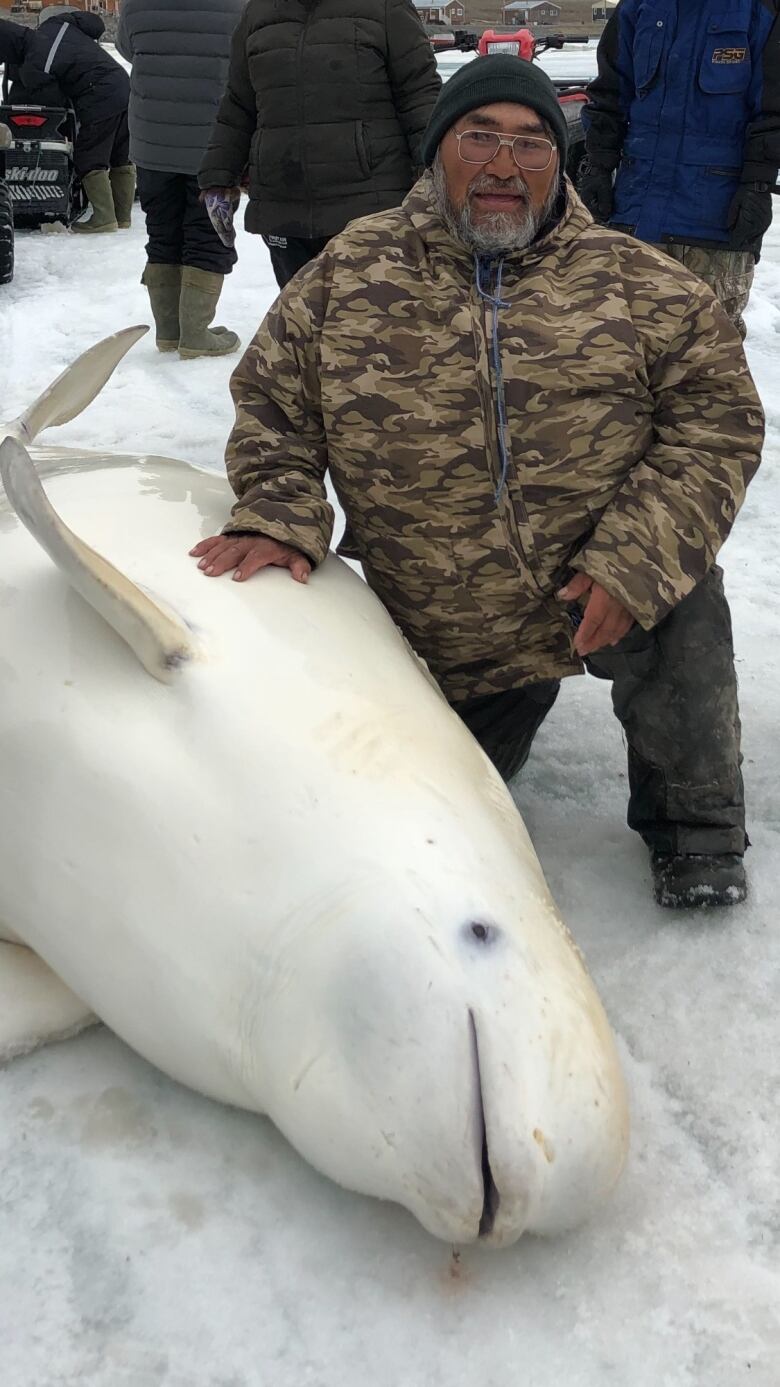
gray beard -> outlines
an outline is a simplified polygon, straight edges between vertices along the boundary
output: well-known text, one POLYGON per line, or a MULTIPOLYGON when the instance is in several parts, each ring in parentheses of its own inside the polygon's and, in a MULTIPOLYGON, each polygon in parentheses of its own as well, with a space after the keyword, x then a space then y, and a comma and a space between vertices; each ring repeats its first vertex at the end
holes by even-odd
POLYGON ((535 209, 529 201, 522 216, 496 212, 475 225, 468 197, 459 213, 452 207, 442 163, 438 151, 432 166, 433 204, 453 238, 474 253, 490 255, 506 254, 524 249, 533 242, 540 228, 551 215, 559 195, 559 180, 554 179, 544 204, 539 210, 535 209))

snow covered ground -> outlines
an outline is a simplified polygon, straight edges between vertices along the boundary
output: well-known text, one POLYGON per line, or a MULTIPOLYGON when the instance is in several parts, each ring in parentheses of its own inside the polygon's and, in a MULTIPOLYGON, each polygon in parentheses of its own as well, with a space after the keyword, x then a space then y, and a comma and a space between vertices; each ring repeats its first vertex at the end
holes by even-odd
MULTIPOLYGON (((769 416, 765 462, 723 556, 733 609, 741 689, 751 839, 751 902, 714 918, 668 914, 651 905, 646 853, 625 827, 625 759, 606 684, 571 679, 540 735, 517 794, 552 889, 586 956, 619 1039, 631 1091, 633 1132, 629 1168, 612 1202, 590 1226, 554 1242, 526 1240, 504 1254, 465 1249, 457 1261, 401 1211, 338 1190, 307 1167, 266 1121, 211 1103, 164 1078, 101 1029, 0 1070, 0 1385, 6 1387, 409 1387, 776 1387, 780 1379, 780 1019, 780 752, 778 742, 780 583, 776 556, 780 495, 780 209, 766 243, 748 316, 750 361, 769 416)), ((128 323, 148 321, 141 217, 130 232, 92 240, 60 234, 20 234, 16 281, 0 291, 0 414, 12 416, 85 346, 128 323)), ((218 466, 232 416, 226 381, 237 358, 185 363, 158 355, 147 338, 136 347, 89 411, 56 435, 69 446, 148 449, 218 466)), ((226 287, 219 317, 247 341, 275 292, 263 244, 241 233, 239 266, 226 287)))

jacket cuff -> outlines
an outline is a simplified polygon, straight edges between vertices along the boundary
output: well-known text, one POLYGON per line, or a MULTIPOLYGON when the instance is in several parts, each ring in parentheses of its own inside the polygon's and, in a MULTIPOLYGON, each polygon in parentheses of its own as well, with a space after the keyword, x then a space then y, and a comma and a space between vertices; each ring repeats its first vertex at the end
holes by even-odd
POLYGON ((229 188, 239 186, 240 180, 234 173, 223 169, 209 167, 200 170, 197 176, 198 185, 201 190, 220 187, 229 188))
MULTIPOLYGON (((571 562, 570 567, 585 574, 621 603, 644 630, 650 630, 671 611, 673 606, 687 594, 681 591, 675 602, 664 601, 659 588, 651 584, 655 571, 651 565, 643 566, 643 572, 651 581, 638 582, 638 568, 627 569, 616 557, 611 558, 604 552, 589 553, 586 545, 571 562)), ((690 589, 695 585, 691 580, 690 589)))
POLYGON ((274 540, 298 550, 316 567, 323 562, 328 553, 330 535, 326 536, 314 526, 307 526, 294 529, 277 521, 258 515, 249 508, 236 508, 232 517, 223 529, 222 534, 241 534, 274 540))
POLYGON ((743 164, 740 175, 740 184, 767 183, 773 188, 778 180, 778 167, 776 163, 761 161, 751 161, 743 164))
POLYGON ((620 162, 620 153, 599 149, 591 150, 586 142, 584 159, 589 163, 591 169, 607 173, 613 173, 620 162))

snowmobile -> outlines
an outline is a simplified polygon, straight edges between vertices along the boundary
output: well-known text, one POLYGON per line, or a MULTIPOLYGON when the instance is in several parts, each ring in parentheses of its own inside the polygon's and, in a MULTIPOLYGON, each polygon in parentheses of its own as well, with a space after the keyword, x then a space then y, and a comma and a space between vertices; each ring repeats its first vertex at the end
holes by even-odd
MULTIPOLYGON (((431 41, 437 54, 455 51, 464 52, 476 52, 479 56, 506 53, 534 62, 544 51, 562 49, 567 43, 588 44, 588 36, 556 34, 538 40, 528 28, 509 33, 489 29, 480 34, 474 31, 462 30, 434 36, 431 41)), ((586 100, 586 89, 589 77, 564 79, 551 78, 567 121, 569 133, 569 152, 566 171, 574 181, 585 150, 584 135, 581 116, 586 100)))
POLYGON ((11 143, 3 152, 5 186, 11 200, 14 225, 35 228, 45 223, 59 221, 68 227, 86 208, 87 202, 73 164, 73 152, 77 128, 75 114, 71 107, 22 104, 15 94, 9 98, 7 77, 3 77, 0 120, 10 131, 11 143))
POLYGON ((5 180, 5 152, 12 143, 11 132, 5 124, 0 123, 0 284, 8 283, 13 279, 14 257, 14 228, 11 195, 5 180))

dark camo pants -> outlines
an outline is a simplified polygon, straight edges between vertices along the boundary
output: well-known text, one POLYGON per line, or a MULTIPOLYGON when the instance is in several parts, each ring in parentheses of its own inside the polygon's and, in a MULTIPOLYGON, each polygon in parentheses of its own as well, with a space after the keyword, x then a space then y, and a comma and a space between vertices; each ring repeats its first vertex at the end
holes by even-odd
POLYGON ((748 303, 755 269, 755 262, 753 253, 671 243, 662 243, 655 247, 682 264, 701 279, 710 287, 744 340, 746 329, 742 315, 748 303))
MULTIPOLYGON (((627 736, 630 796, 627 822, 652 849, 680 854, 743 852, 746 844, 743 783, 740 768, 740 726, 729 608, 723 591, 722 572, 716 565, 695 590, 649 633, 636 626, 618 645, 598 652, 585 660, 590 674, 612 680, 613 708, 627 736)), ((456 705, 456 710, 507 781, 524 765, 536 733, 561 688, 557 681, 547 681, 456 705)))

